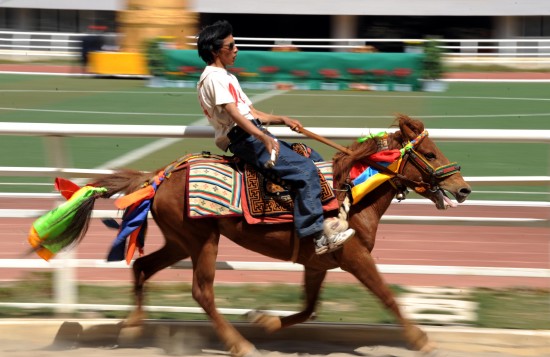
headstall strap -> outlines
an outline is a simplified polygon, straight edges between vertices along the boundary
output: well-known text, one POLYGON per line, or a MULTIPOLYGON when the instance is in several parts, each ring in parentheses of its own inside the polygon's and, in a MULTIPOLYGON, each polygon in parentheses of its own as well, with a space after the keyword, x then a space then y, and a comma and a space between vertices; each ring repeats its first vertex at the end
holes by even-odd
POLYGON ((461 168, 462 167, 455 162, 454 162, 447 165, 442 166, 436 169, 435 170, 435 176, 439 178, 446 177, 450 176, 458 172, 460 172, 461 168))
POLYGON ((411 142, 412 146, 414 147, 420 144, 423 139, 429 135, 428 131, 426 130, 425 129, 422 133, 417 136, 417 138, 413 139, 411 142))
POLYGON ((432 181, 436 179, 445 177, 450 176, 460 171, 460 166, 455 162, 435 168, 420 154, 413 149, 409 150, 409 155, 413 163, 420 169, 432 177, 432 181))
POLYGON ((425 129, 418 137, 411 141, 403 147, 404 153, 403 160, 399 169, 400 173, 407 162, 410 159, 414 165, 422 171, 430 176, 430 183, 409 181, 416 184, 415 191, 422 192, 427 189, 434 190, 438 190, 436 179, 439 179, 450 176, 460 171, 460 166, 455 162, 435 168, 433 167, 423 155, 414 150, 414 149, 424 138, 428 136, 428 132, 425 129))

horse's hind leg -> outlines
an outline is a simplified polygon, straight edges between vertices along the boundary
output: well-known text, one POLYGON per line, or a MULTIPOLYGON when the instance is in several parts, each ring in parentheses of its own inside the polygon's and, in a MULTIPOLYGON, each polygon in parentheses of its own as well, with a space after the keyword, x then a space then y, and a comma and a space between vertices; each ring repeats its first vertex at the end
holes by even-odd
POLYGON ((191 257, 193 264, 193 277, 192 296, 203 309, 213 324, 213 326, 220 339, 232 355, 238 357, 256 355, 256 348, 238 332, 235 327, 228 322, 218 311, 215 303, 214 282, 216 267, 216 262, 218 251, 218 246, 220 235, 215 226, 203 219, 201 222, 193 222, 193 226, 189 225, 185 230, 193 237, 193 247, 191 251, 191 257))
POLYGON ((354 259, 349 259, 342 268, 351 273, 371 291, 382 303, 385 307, 393 313, 396 318, 402 325, 404 329, 404 336, 410 347, 416 350, 427 352, 431 351, 434 347, 429 341, 426 333, 416 326, 402 314, 393 293, 386 284, 378 270, 370 254, 367 250, 365 254, 357 254, 362 248, 354 249, 351 247, 345 247, 350 249, 343 254, 353 251, 355 255, 354 259))
POLYGON ((284 328, 307 321, 314 314, 319 298, 322 284, 326 276, 326 270, 315 270, 305 267, 304 278, 305 305, 303 310, 295 314, 284 317, 280 317, 266 314, 259 312, 252 313, 250 317, 253 322, 260 324, 263 328, 269 332, 273 332, 278 330, 284 328))
POLYGON ((144 285, 146 281, 156 273, 164 269, 181 260, 188 258, 190 256, 180 247, 168 240, 165 245, 160 249, 148 255, 139 258, 133 263, 134 288, 135 308, 125 321, 125 326, 135 326, 140 325, 145 317, 143 309, 144 301, 144 285))

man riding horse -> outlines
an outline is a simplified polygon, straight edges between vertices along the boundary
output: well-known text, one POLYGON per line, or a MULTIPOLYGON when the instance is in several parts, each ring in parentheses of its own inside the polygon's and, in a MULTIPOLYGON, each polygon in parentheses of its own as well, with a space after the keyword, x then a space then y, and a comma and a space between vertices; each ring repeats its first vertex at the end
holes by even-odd
POLYGON ((199 56, 207 63, 197 86, 200 105, 215 131, 215 144, 224 151, 230 150, 235 156, 259 170, 275 176, 288 184, 294 192, 294 225, 299 238, 314 237, 315 251, 318 255, 338 250, 356 232, 344 224, 340 230, 330 229, 324 219, 321 198, 321 189, 317 169, 312 160, 323 161, 319 154, 313 152, 313 157, 307 158, 295 152, 288 143, 277 139, 263 128, 263 124, 283 124, 295 131, 303 126, 298 120, 285 116, 268 114, 256 109, 243 91, 236 77, 227 70, 227 66, 233 65, 237 56, 238 50, 232 34, 232 26, 226 21, 220 21, 204 28, 199 34, 197 43, 199 56))
MULTIPOLYGON (((287 117, 266 114, 255 109, 242 91, 236 78, 227 72, 226 66, 233 64, 237 53, 229 23, 221 22, 205 28, 199 37, 199 54, 208 64, 199 83, 200 102, 216 131, 216 142, 222 150, 228 149, 243 161, 287 181, 294 190, 296 197, 294 225, 286 222, 279 224, 257 224, 247 221, 244 212, 222 216, 211 215, 199 218, 192 214, 191 185, 196 167, 220 161, 209 156, 190 154, 157 170, 149 172, 123 169, 96 178, 83 187, 58 177, 56 187, 68 201, 34 221, 29 234, 30 245, 43 259, 50 259, 61 250, 78 244, 86 233, 96 200, 124 193, 115 202, 118 208, 125 210, 119 232, 108 256, 108 260, 126 260, 132 264, 135 249, 143 249, 149 211, 165 239, 164 246, 133 261, 135 308, 125 322, 125 326, 141 325, 145 317, 144 284, 158 272, 182 260, 189 259, 193 262, 192 296, 209 317, 221 341, 234 357, 251 357, 260 355, 253 345, 229 322, 217 308, 214 286, 219 243, 221 235, 245 248, 278 260, 290 260, 304 266, 304 303, 301 311, 287 316, 279 316, 258 312, 249 317, 271 333, 303 322, 311 318, 317 309, 323 283, 329 269, 341 268, 351 274, 381 302, 403 328, 403 336, 414 350, 431 351, 433 347, 426 334, 403 314, 393 293, 378 270, 372 253, 380 220, 395 197, 410 189, 433 202, 438 210, 454 206, 451 196, 459 203, 464 202, 472 190, 460 173, 460 166, 448 159, 429 136, 422 122, 404 115, 398 115, 396 119, 397 130, 390 133, 370 134, 339 150, 331 162, 332 185, 352 203, 333 236, 322 231, 333 227, 332 218, 323 219, 318 189, 319 179, 312 160, 321 158, 316 154, 307 158, 294 153, 284 141, 278 141, 263 129, 261 123, 285 124, 295 130, 305 132, 300 123, 287 117), (372 178, 378 177, 377 184, 365 187, 371 180, 369 174, 371 168, 378 172, 372 178), (265 164, 278 158, 278 162, 273 167, 263 168, 265 164), (299 239, 311 235, 315 238, 315 248, 310 240, 299 239), (321 254, 338 248, 333 254, 321 254)), ((229 186, 228 195, 240 202, 244 196, 239 186, 229 186)), ((221 175, 235 169, 233 165, 225 165, 224 169, 212 170, 221 175)))

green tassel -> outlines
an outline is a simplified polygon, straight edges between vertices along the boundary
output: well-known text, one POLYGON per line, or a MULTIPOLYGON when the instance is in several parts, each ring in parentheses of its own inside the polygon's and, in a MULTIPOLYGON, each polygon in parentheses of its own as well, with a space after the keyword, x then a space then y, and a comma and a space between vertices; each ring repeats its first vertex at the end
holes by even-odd
POLYGON ((95 195, 107 192, 107 188, 99 187, 85 186, 73 194, 73 196, 66 202, 37 219, 33 224, 34 229, 41 240, 41 246, 54 253, 58 252, 73 242, 74 237, 68 237, 60 241, 56 241, 57 237, 67 230, 75 215, 78 208, 88 199, 95 195), (56 242, 49 245, 48 240, 56 242))

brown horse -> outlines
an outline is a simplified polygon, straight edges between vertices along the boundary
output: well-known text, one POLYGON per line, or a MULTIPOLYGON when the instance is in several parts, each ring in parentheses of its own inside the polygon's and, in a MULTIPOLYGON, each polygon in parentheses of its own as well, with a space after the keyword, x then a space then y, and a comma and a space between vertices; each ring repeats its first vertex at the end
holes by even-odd
MULTIPOLYGON (((431 346, 425 333, 403 316, 393 295, 381 276, 371 255, 380 219, 396 195, 408 187, 434 202, 437 209, 444 209, 453 204, 445 193, 450 193, 459 202, 463 202, 471 192, 469 185, 463 180, 457 165, 450 164, 448 160, 429 137, 423 137, 412 150, 407 150, 399 170, 390 181, 384 183, 352 206, 349 212, 349 226, 355 229, 356 235, 339 250, 332 253, 319 256, 315 255, 312 240, 300 240, 295 252, 293 224, 265 225, 250 225, 241 217, 191 219, 187 217, 185 197, 186 169, 175 171, 158 189, 154 198, 151 211, 155 221, 165 237, 165 245, 157 251, 137 259, 133 264, 135 300, 136 308, 127 321, 130 326, 139 323, 143 317, 143 284, 157 272, 183 259, 191 258, 193 269, 192 296, 208 315, 220 339, 234 356, 253 355, 257 350, 217 311, 213 287, 219 240, 221 235, 248 249, 276 259, 287 260, 292 259, 304 266, 305 305, 302 311, 290 316, 281 317, 256 314, 254 320, 270 332, 309 320, 314 312, 327 271, 338 267, 352 274, 381 301, 403 327, 404 335, 411 348, 418 350, 429 350, 431 346)), ((352 165, 377 151, 377 144, 373 138, 361 143, 353 143, 350 147, 351 155, 340 153, 334 156, 334 188, 345 190, 349 187, 347 180, 352 165)), ((90 184, 109 189, 102 197, 109 197, 118 192, 131 193, 152 178, 154 174, 125 170, 98 179, 90 184)), ((389 149, 402 149, 408 143, 422 136, 424 124, 401 114, 398 118, 399 131, 388 134, 387 143, 389 149)))

